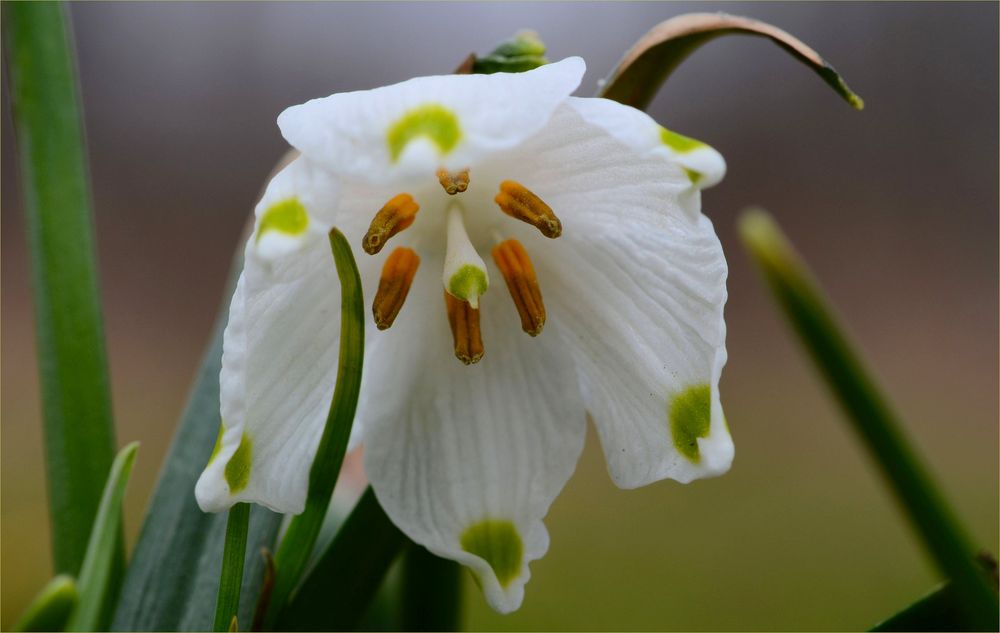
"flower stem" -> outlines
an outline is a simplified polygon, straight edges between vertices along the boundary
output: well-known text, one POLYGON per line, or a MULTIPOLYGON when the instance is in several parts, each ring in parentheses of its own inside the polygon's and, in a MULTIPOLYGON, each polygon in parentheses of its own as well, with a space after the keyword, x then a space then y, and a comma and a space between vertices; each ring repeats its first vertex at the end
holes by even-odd
MULTIPOLYGON (((87 549, 89 535, 114 456, 114 434, 103 329, 97 281, 87 165, 71 36, 61 2, 4 3, 2 20, 10 72, 11 103, 16 136, 32 276, 43 415, 53 560, 56 572, 78 575, 87 549)), ((120 576, 123 554, 118 554, 114 575, 120 576)))
POLYGON ((275 557, 275 581, 264 621, 264 628, 270 630, 304 571, 324 520, 347 447, 359 394, 364 352, 364 309, 360 276, 349 244, 343 234, 335 228, 330 231, 329 240, 341 287, 341 325, 338 370, 334 392, 325 427, 310 471, 309 488, 304 511, 292 519, 275 557))
POLYGON ((229 631, 231 622, 238 612, 249 524, 250 503, 237 503, 229 511, 225 538, 225 542, 213 630, 218 631, 229 631))
POLYGON ((403 565, 403 577, 401 611, 401 628, 405 631, 459 631, 461 588, 460 566, 455 562, 438 557, 416 543, 410 542, 405 554, 403 565))
POLYGON ((740 224, 742 238, 752 257, 763 273, 781 307, 846 412, 855 430, 862 439, 943 573, 950 579, 959 598, 959 605, 967 626, 976 629, 998 629, 998 601, 996 593, 976 559, 976 552, 948 504, 909 441, 899 422, 836 319, 822 292, 774 221, 766 212, 755 210, 744 214, 740 224))

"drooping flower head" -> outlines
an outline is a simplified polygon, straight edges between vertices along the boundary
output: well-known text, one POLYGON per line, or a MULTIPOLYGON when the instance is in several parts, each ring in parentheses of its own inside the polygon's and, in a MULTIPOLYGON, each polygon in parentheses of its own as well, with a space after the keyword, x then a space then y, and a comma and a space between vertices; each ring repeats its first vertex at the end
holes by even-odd
POLYGON ((612 478, 625 489, 668 478, 683 482, 726 472, 734 454, 717 391, 725 352, 726 262, 711 223, 700 211, 700 189, 718 182, 726 168, 719 153, 699 142, 665 130, 640 111, 609 101, 571 97, 586 68, 575 57, 528 72, 427 77, 369 91, 338 94, 287 109, 277 120, 283 135, 302 155, 274 178, 256 209, 256 228, 246 247, 245 267, 231 304, 221 375, 223 430, 196 491, 202 509, 216 511, 250 500, 282 512, 301 513, 336 374, 339 324, 337 281, 323 236, 334 225, 360 247, 358 265, 372 312, 366 350, 354 440, 365 445, 365 470, 386 513, 409 537, 436 553, 470 567, 493 608, 506 613, 520 606, 531 562, 546 553, 549 538, 542 520, 574 469, 584 441, 587 411, 596 424, 612 478))

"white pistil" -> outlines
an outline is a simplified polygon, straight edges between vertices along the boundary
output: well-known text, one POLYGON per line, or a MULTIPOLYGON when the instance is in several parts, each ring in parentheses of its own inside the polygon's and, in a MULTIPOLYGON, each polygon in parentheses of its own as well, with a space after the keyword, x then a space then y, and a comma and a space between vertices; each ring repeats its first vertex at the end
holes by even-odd
POLYGON ((447 232, 447 250, 444 264, 443 277, 444 288, 449 294, 467 303, 474 309, 478 309, 478 298, 487 291, 489 283, 486 265, 475 249, 470 240, 464 225, 462 204, 453 200, 448 209, 447 232))

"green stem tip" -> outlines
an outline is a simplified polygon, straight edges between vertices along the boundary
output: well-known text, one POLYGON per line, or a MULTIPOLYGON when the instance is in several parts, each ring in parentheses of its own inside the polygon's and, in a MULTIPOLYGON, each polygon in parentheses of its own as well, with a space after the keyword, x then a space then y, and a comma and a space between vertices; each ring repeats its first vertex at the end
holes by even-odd
POLYGON ((79 597, 74 579, 66 575, 60 575, 52 579, 39 593, 16 622, 13 631, 62 631, 78 601, 79 597))
POLYGON ((117 601, 117 591, 120 586, 117 581, 117 566, 119 562, 122 528, 122 506, 125 494, 139 446, 138 442, 132 442, 121 450, 114 459, 90 534, 90 538, 78 580, 79 602, 68 623, 67 631, 92 631, 107 628, 106 620, 111 616, 107 603, 117 601))

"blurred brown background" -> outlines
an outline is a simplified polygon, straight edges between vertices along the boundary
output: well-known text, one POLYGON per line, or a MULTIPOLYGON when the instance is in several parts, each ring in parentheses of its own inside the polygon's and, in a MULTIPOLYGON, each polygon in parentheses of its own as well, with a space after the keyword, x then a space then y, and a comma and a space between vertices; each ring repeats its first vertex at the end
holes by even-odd
MULTIPOLYGON (((764 19, 798 35, 832 62, 869 104, 855 113, 814 76, 764 39, 735 37, 710 43, 680 68, 650 109, 661 123, 715 145, 729 160, 728 179, 703 197, 730 259, 729 364, 722 379, 723 399, 738 448, 734 469, 724 478, 682 486, 668 481, 633 492, 618 491, 610 482, 592 433, 576 475, 546 520, 553 538, 549 555, 535 563, 523 609, 509 617, 495 615, 468 581, 465 622, 472 629, 862 629, 931 588, 938 576, 768 299, 734 232, 739 210, 758 203, 774 211, 828 289, 980 544, 998 550, 998 4, 630 4, 287 4, 89 3, 72 5, 90 150, 101 276, 119 443, 139 439, 143 445, 128 499, 127 528, 133 538, 219 304, 226 267, 255 194, 285 146, 274 123, 278 111, 307 99, 451 70, 470 50, 484 53, 522 26, 540 31, 554 59, 580 54, 590 67, 579 94, 590 95, 628 47, 656 22, 684 12, 722 10, 764 19)), ((2 623, 5 627, 50 574, 37 380, 27 263, 5 84, 2 162, 2 623)))

